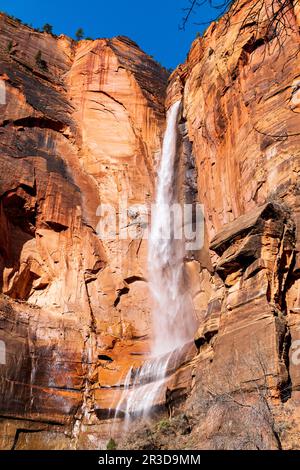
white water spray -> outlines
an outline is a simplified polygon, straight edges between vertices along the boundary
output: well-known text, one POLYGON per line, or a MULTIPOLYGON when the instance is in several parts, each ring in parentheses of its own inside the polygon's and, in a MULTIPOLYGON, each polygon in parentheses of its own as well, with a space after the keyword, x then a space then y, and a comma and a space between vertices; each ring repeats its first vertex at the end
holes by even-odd
POLYGON ((164 139, 162 157, 158 175, 155 210, 152 216, 152 223, 149 247, 149 260, 148 258, 150 289, 155 303, 153 311, 154 342, 152 352, 154 356, 159 356, 181 348, 186 342, 191 340, 195 331, 195 323, 193 313, 193 305, 184 281, 184 273, 185 239, 175 240, 174 235, 174 227, 168 227, 170 219, 170 208, 175 201, 176 196, 175 189, 175 169, 177 138, 177 119, 181 103, 177 102, 169 110, 166 133, 164 139))
POLYGON ((134 416, 147 416, 162 391, 166 386, 166 378, 185 362, 187 350, 190 346, 195 330, 195 321, 192 302, 186 287, 183 261, 185 253, 185 239, 176 240, 174 227, 170 223, 170 207, 176 202, 175 179, 175 172, 178 118, 181 103, 177 102, 168 110, 166 131, 164 138, 162 154, 158 175, 155 209, 152 215, 151 232, 149 242, 148 266, 149 270, 149 286, 154 301, 153 312, 153 340, 150 359, 137 369, 130 368, 125 381, 124 392, 116 408, 116 417, 121 413, 125 415, 125 425, 134 416))

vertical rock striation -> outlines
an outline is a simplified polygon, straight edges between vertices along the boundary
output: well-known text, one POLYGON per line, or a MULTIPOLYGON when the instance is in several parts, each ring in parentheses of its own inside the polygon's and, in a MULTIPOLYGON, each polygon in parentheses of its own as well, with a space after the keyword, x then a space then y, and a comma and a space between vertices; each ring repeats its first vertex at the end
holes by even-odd
MULTIPOLYGON (((299 376, 297 357, 297 341, 299 337, 299 270, 298 263, 299 241, 299 198, 298 179, 300 166, 299 101, 298 91, 299 73, 299 11, 292 7, 284 16, 289 34, 272 35, 266 28, 266 10, 263 6, 259 22, 256 14, 260 5, 250 1, 239 6, 228 24, 226 17, 210 25, 203 37, 195 40, 185 63, 177 68, 171 77, 167 99, 167 107, 181 96, 183 100, 183 116, 196 165, 198 200, 205 205, 205 247, 187 265, 192 281, 192 292, 200 324, 195 340, 199 352, 194 364, 192 391, 183 410, 191 417, 194 426, 188 438, 179 437, 175 446, 189 445, 206 448, 298 448, 299 376), (249 11, 256 20, 249 21, 249 11)), ((271 2, 263 2, 270 9, 271 2)))
POLYGON ((150 203, 153 193, 155 163, 160 150, 164 121, 164 104, 167 73, 131 41, 124 37, 76 43, 64 36, 57 37, 35 31, 0 14, 0 77, 5 83, 7 102, 0 107, 0 218, 1 339, 6 346, 6 365, 0 365, 1 375, 0 382, 1 448, 49 448, 98 447, 101 442, 93 437, 93 425, 99 425, 97 414, 105 414, 114 400, 113 390, 106 389, 120 383, 132 354, 142 354, 147 349, 146 339, 150 323, 148 304, 145 242, 120 238, 102 241, 97 234, 99 219, 98 204, 110 204, 118 210, 120 199, 128 198, 128 206, 150 203))

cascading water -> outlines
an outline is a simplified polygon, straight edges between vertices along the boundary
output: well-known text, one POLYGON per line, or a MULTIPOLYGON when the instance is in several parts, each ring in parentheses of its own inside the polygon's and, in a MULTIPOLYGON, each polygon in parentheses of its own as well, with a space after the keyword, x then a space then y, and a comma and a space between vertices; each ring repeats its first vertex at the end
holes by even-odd
POLYGON ((152 215, 152 221, 149 248, 149 261, 148 259, 150 288, 154 300, 153 319, 153 344, 152 353, 154 357, 162 356, 180 348, 193 337, 195 326, 193 314, 193 305, 184 281, 184 266, 183 261, 185 254, 185 239, 175 239, 174 228, 171 222, 170 209, 176 198, 175 183, 175 168, 177 141, 177 119, 181 104, 177 102, 170 108, 167 119, 167 127, 164 139, 162 156, 158 176, 155 209, 152 215))
POLYGON ((175 179, 175 172, 178 118, 181 103, 177 102, 168 110, 166 131, 165 133, 161 160, 158 173, 156 199, 152 214, 148 256, 149 284, 154 303, 153 310, 153 338, 151 352, 151 359, 147 360, 142 366, 135 370, 131 366, 124 383, 124 391, 116 409, 116 416, 125 415, 125 425, 134 416, 147 416, 158 396, 166 386, 166 379, 169 374, 174 371, 185 361, 186 355, 195 331, 195 323, 193 305, 189 294, 185 286, 183 258, 185 254, 185 241, 181 239, 176 239, 174 227, 170 222, 170 207, 176 202, 175 179))

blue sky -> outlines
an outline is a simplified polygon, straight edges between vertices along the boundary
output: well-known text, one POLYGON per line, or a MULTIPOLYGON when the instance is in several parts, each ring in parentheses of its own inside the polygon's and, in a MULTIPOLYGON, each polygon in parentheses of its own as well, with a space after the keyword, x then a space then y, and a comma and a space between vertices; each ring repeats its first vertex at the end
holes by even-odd
POLYGON ((192 41, 195 37, 197 31, 201 32, 207 27, 194 25, 195 21, 207 21, 216 16, 216 11, 209 10, 207 6, 201 7, 191 19, 185 31, 179 31, 178 26, 183 15, 182 9, 188 5, 188 0, 83 0, 54 0, 50 1, 38 0, 0 0, 0 10, 15 16, 35 27, 41 27, 46 22, 53 25, 53 29, 56 34, 64 33, 73 37, 78 27, 82 27, 86 35, 93 38, 102 37, 112 37, 118 35, 124 35, 128 36, 137 42, 141 48, 165 66, 174 68, 180 63, 184 61, 192 41))

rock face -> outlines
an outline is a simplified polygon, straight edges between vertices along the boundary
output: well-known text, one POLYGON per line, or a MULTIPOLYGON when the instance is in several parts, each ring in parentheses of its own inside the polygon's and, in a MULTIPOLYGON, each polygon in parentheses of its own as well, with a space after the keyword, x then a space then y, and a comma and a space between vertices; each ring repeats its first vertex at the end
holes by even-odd
POLYGON ((168 91, 167 106, 182 96, 183 103, 182 117, 191 145, 191 154, 196 164, 197 199, 204 204, 206 238, 203 249, 186 263, 192 277, 195 307, 198 313, 200 326, 195 339, 199 353, 195 359, 191 394, 181 410, 190 421, 189 437, 183 437, 170 426, 171 443, 163 434, 152 428, 152 438, 163 446, 205 448, 298 448, 299 382, 299 265, 299 200, 298 179, 300 167, 299 138, 299 63, 295 59, 299 49, 299 10, 290 9, 283 18, 289 25, 289 34, 271 35, 266 28, 266 10, 262 8, 260 21, 249 21, 249 15, 257 19, 257 5, 248 1, 236 9, 228 26, 226 17, 211 25, 203 37, 195 40, 187 59, 172 75, 168 91))
POLYGON ((119 202, 126 198, 132 208, 127 221, 128 226, 138 217, 138 204, 149 204, 153 195, 155 164, 160 151, 165 119, 164 105, 167 73, 126 37, 76 43, 65 37, 57 37, 36 32, 0 15, 0 73, 6 89, 6 104, 0 106, 0 210, 1 224, 0 228, 1 340, 5 346, 6 364, 0 365, 1 373, 0 385, 1 448, 63 448, 99 446, 99 442, 85 441, 84 420, 100 424, 94 410, 107 411, 116 397, 104 387, 120 384, 133 354, 143 354, 146 350, 150 323, 148 300, 145 242, 124 237, 120 234, 127 227, 116 228, 118 234, 101 241, 98 232, 102 213, 97 207, 108 203, 119 212, 119 202))
POLYGON ((100 448, 109 439, 110 413, 118 401, 129 365, 139 366, 147 355, 150 323, 146 265, 147 242, 121 236, 127 226, 142 231, 146 226, 142 205, 148 206, 153 198, 155 170, 165 123, 165 107, 182 98, 182 113, 179 128, 178 193, 182 202, 203 203, 205 214, 205 237, 203 249, 186 255, 185 265, 199 326, 195 339, 197 354, 189 348, 186 364, 169 377, 169 397, 158 396, 158 404, 167 409, 170 418, 147 429, 139 428, 119 445, 129 448, 283 449, 299 448, 300 351, 299 256, 299 123, 299 8, 289 9, 284 16, 289 25, 288 34, 272 35, 265 22, 267 12, 263 9, 258 21, 248 21, 257 8, 251 0, 237 7, 229 24, 225 18, 211 25, 202 38, 195 39, 186 62, 173 71, 165 97, 167 75, 131 41, 123 37, 75 43, 65 37, 54 38, 19 25, 5 17, 0 17, 0 75, 6 85, 7 105, 1 106, 0 177, 0 266, 1 272, 0 335, 0 359, 5 356, 6 364, 0 365, 1 448, 100 448), (109 204, 120 212, 119 202, 125 200, 132 206, 115 237, 99 238, 100 204, 109 204))

